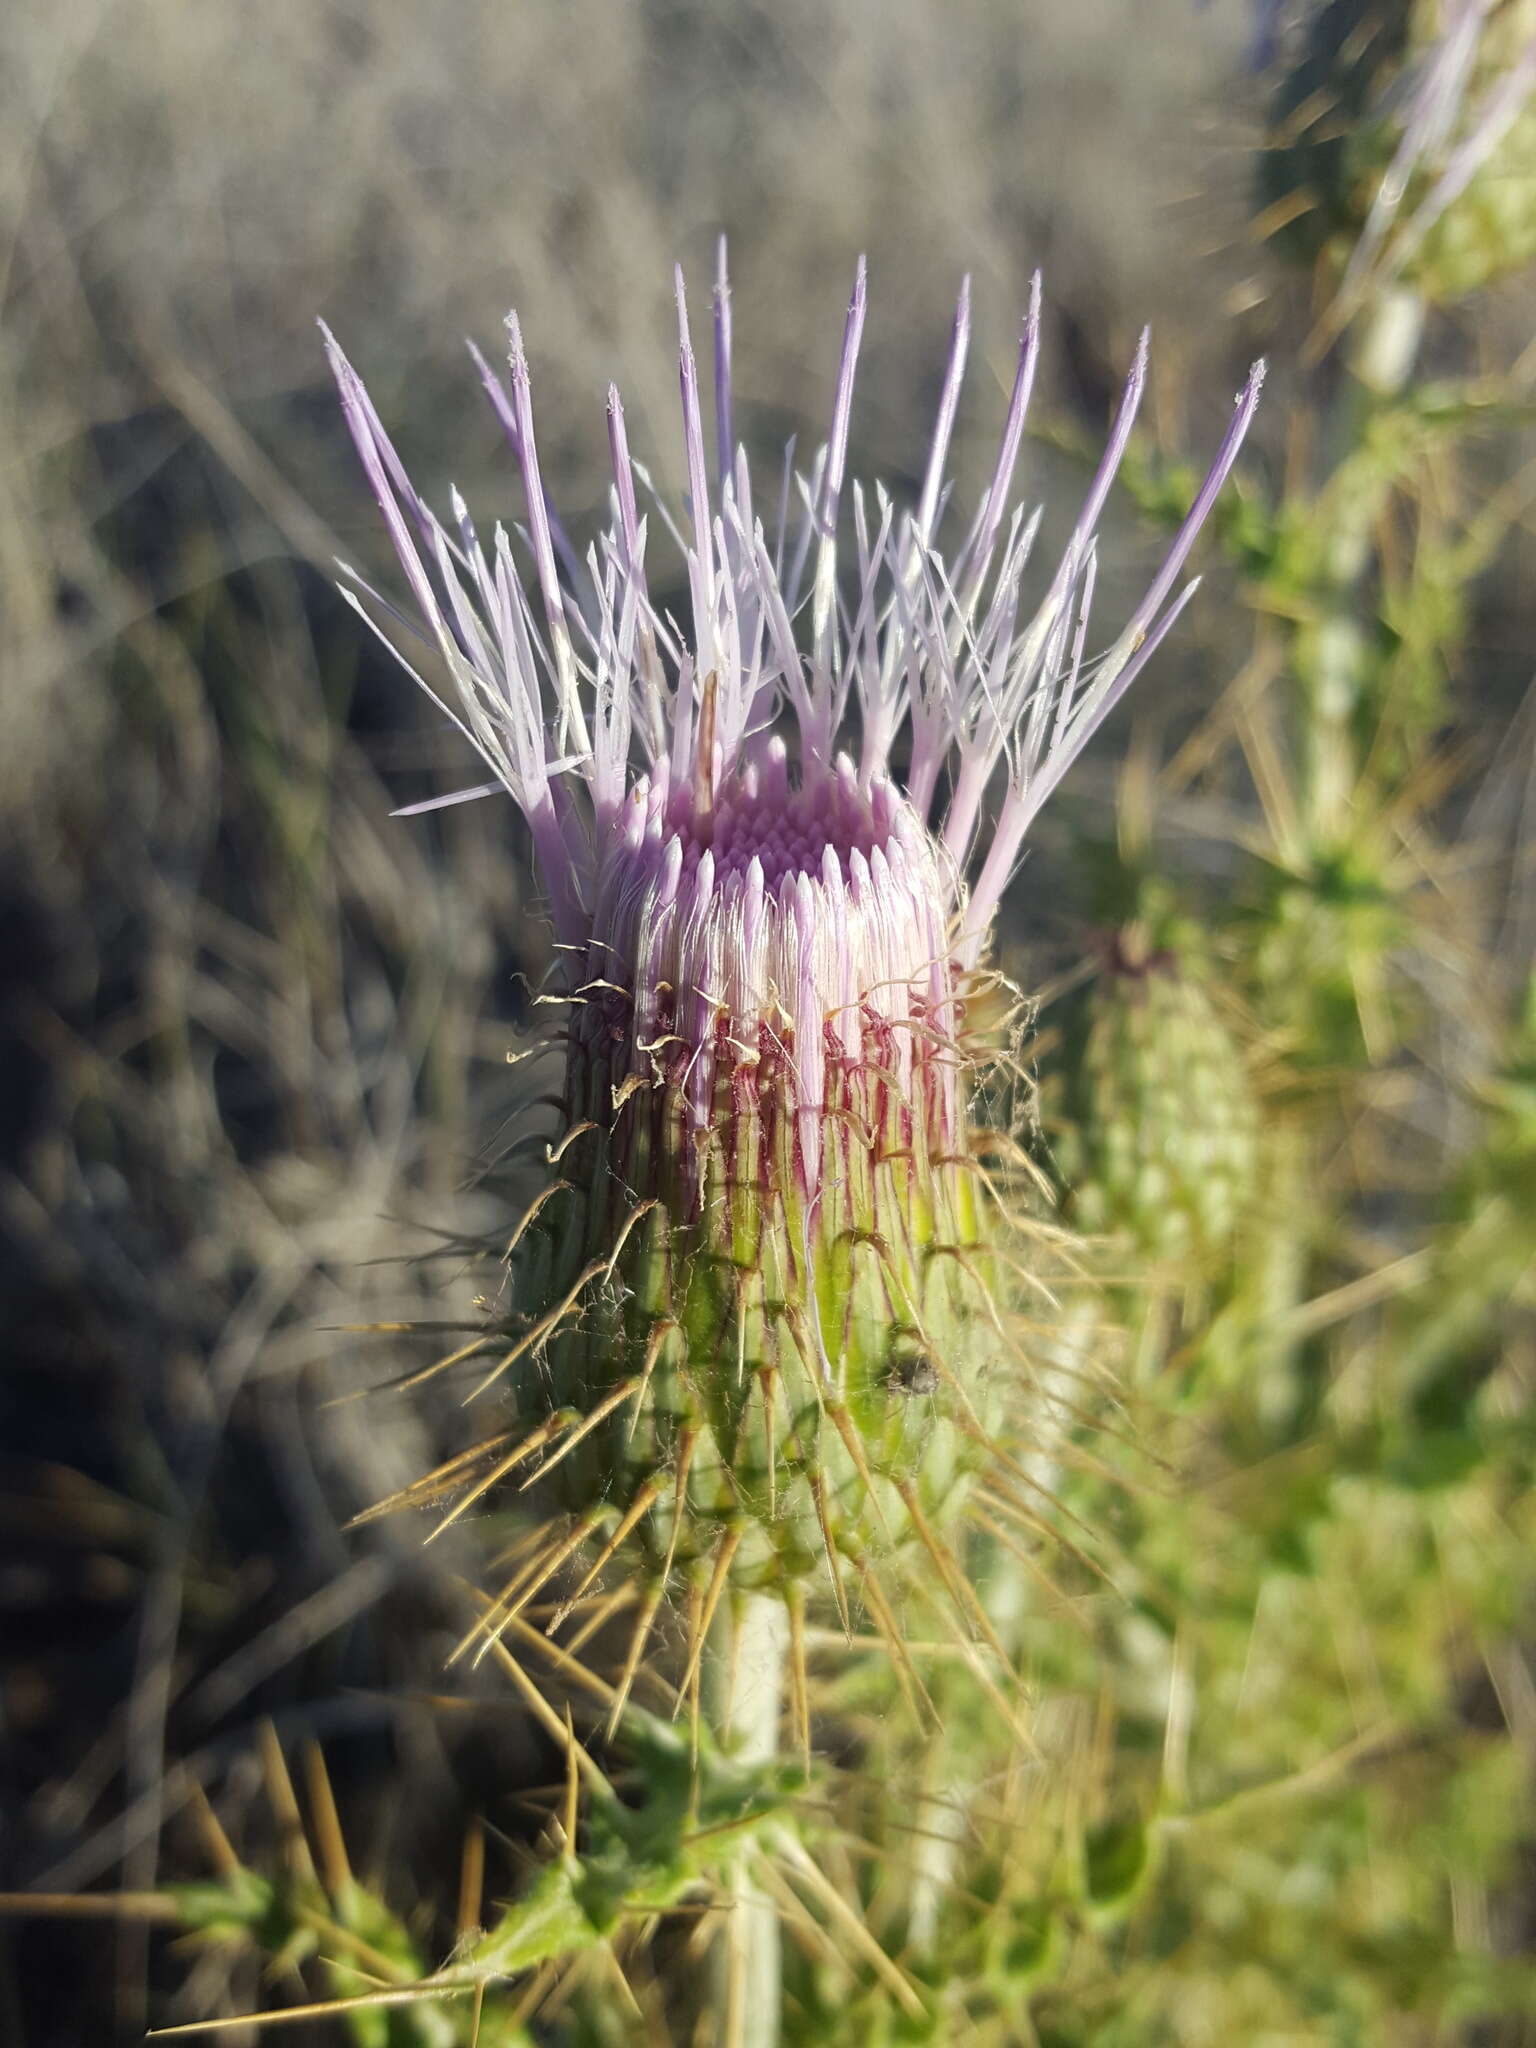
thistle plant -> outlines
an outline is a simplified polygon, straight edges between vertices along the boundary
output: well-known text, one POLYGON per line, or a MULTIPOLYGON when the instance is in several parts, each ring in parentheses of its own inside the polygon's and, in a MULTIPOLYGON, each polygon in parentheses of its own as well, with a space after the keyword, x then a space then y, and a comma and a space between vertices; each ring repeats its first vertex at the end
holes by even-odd
MULTIPOLYGON (((291 2031, 365 2048, 1524 2040, 1535 1990, 1528 1643, 1536 1603, 1536 986, 1531 983, 1525 714, 1479 788, 1484 742, 1525 681, 1517 570, 1484 582, 1527 504, 1528 366, 1492 368, 1498 330, 1463 295, 1510 276, 1533 249, 1534 0, 1256 0, 1274 91, 1257 172, 1273 255, 1309 274, 1246 316, 1271 322, 1294 367, 1266 481, 1226 478, 1255 388, 1208 471, 1168 462, 1135 427, 1141 352, 1102 455, 1059 421, 1087 494, 1056 520, 1017 507, 1043 323, 1037 294, 975 500, 952 481, 969 344, 967 294, 909 496, 855 484, 865 285, 828 340, 828 445, 770 480, 738 446, 729 280, 692 338, 679 292, 682 495, 655 490, 614 395, 611 494, 590 535, 562 523, 514 325, 509 376, 475 358, 526 502, 505 530, 436 518, 337 356, 346 415, 396 547, 389 596, 353 576, 352 597, 483 760, 554 933, 511 1112, 489 1143, 446 1253, 480 1297, 464 1321, 369 1324, 414 1351, 393 1387, 467 1392, 455 1456, 359 1516, 423 1510, 426 1573, 369 1527, 360 1571, 316 1585, 311 1470, 345 1514, 427 1467, 414 1414, 378 1430, 380 1459, 330 1434, 364 1411, 271 1402, 297 1366, 354 1393, 350 1354, 315 1356, 339 1284, 335 1189, 440 1223, 444 1155, 459 1155, 471 1020, 504 899, 493 857, 476 875, 430 854, 389 891, 372 826, 376 778, 316 706, 346 697, 359 634, 307 580, 209 581, 202 480, 155 498, 152 557, 174 544, 184 579, 145 566, 140 499, 89 496, 93 610, 58 584, 46 520, 32 609, 112 651, 130 808, 192 798, 159 910, 90 858, 77 875, 113 1059, 65 1066, 71 1120, 24 1190, 79 1209, 40 1247, 124 1359, 101 1464, 3 1491, 21 1570, 0 1574, 19 1848, 0 1915, 76 1921, 116 1962, 62 1986, 41 1942, 0 1973, 28 2040, 291 2031), (1176 623, 1194 541, 1248 582, 1203 647, 1176 740, 1142 721, 1111 829, 1092 777, 1072 767, 1176 623), (1165 536, 1143 601, 1097 626, 1089 606, 1112 488, 1165 536), (210 1238, 142 1257, 105 1222, 124 1185, 204 1189, 210 1238), (1075 783, 1022 965, 1000 910, 1042 804, 1075 783), (463 966, 440 1018, 412 1010, 331 1065, 383 981, 463 966), (155 1137, 153 1102, 195 1110, 225 1168, 155 1137), (253 1011, 291 1020, 270 1085, 248 1064, 253 1011), (227 1456, 205 1434, 188 1360, 210 1359, 227 1456), (81 1598, 33 1622, 35 1558, 81 1598), (285 1301, 266 1366, 234 1393, 253 1332, 285 1301), (118 1010, 115 961, 144 934, 151 968, 118 1010), (180 1315, 164 1276, 230 1272, 180 1315), (245 1105, 281 1103, 294 1141, 253 1136, 245 1105), (381 1113, 416 1119, 384 1181, 381 1113), (144 1614, 125 1711, 102 1712, 144 1614), (134 2010, 153 1930, 177 1939, 134 2010), (182 870, 207 875, 212 916, 189 916, 182 870)), ((293 498, 178 372, 174 333, 150 392, 171 399, 305 546, 293 498)), ((72 806, 27 843, 40 861, 87 846, 72 806)), ((724 81, 733 159, 752 163, 752 97, 724 81)), ((47 1354, 46 1405, 70 1408, 77 1351, 47 1354)), ((21 241, 13 297, 53 289, 21 241)), ((130 848, 126 874, 165 879, 164 847, 130 848)), ((825 104, 858 137, 858 77, 825 104)))
MULTIPOLYGON (((983 1071, 1006 1052, 990 944, 995 913, 1038 811, 1158 649, 1194 589, 1180 574, 1254 416, 1263 366, 1250 375, 1209 470, 1146 593, 1104 654, 1088 656, 1099 520, 1134 425, 1148 369, 1143 336, 1105 450, 1056 566, 1026 595, 1042 515, 1010 504, 1042 333, 1036 279, 991 480, 956 549, 941 549, 949 450, 970 339, 969 286, 962 290, 918 504, 845 483, 854 386, 867 302, 862 263, 843 328, 829 438, 804 478, 787 476, 766 519, 731 421, 731 302, 723 255, 714 294, 714 465, 680 274, 676 285, 687 512, 676 528, 691 603, 681 624, 653 598, 647 530, 619 392, 608 393, 613 523, 580 561, 545 498, 521 328, 510 320, 510 384, 475 358, 522 475, 531 593, 504 527, 486 545, 456 493, 447 525, 417 495, 357 374, 327 337, 347 420, 407 579, 435 669, 418 677, 492 771, 525 820, 555 933, 565 1069, 548 1180, 514 1230, 507 1294, 470 1354, 488 1361, 479 1389, 511 1410, 506 1427, 411 1495, 453 1496, 449 1520, 503 1486, 538 1487, 559 1513, 489 1606, 481 1647, 494 1642, 560 1572, 575 1579, 562 1613, 611 1565, 641 1589, 614 1711, 617 1722, 664 1600, 680 1594, 687 1619, 681 1697, 760 1754, 776 1746, 785 1661, 803 1737, 805 1607, 823 1585, 846 1628, 857 1604, 903 1655, 886 1578, 914 1559, 973 1633, 991 1629, 950 1536, 972 1479, 1040 1428, 1012 1301, 1048 1233, 1024 1231, 974 1118, 983 1071)), ((771 2014, 773 1957, 759 1945, 737 1968, 735 2007, 771 2014)), ((350 598, 371 622, 400 614, 349 570, 350 598)))

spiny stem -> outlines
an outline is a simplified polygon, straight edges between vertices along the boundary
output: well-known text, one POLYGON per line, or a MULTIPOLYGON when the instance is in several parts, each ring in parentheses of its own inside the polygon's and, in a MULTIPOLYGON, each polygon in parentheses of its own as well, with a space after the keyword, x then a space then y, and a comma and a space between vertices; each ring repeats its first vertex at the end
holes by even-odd
POLYGON ((1265 1160, 1265 1187, 1273 1223, 1261 1233, 1251 1256, 1250 1284, 1253 1289, 1256 1394, 1261 1421, 1271 1431, 1282 1428, 1298 1397, 1299 1337, 1285 1327, 1287 1314, 1306 1298, 1315 1218, 1315 1148, 1305 1127, 1293 1120, 1278 1125, 1269 1135, 1265 1160))
MULTIPOLYGON (((1360 692, 1368 642, 1360 616, 1361 588, 1369 566, 1373 528, 1380 513, 1381 491, 1353 492, 1339 510, 1326 546, 1327 608, 1319 629, 1309 677, 1309 700, 1306 706, 1309 804, 1312 824, 1325 838, 1338 835, 1347 821, 1357 770, 1351 727, 1360 692)), ((1425 304, 1421 294, 1400 285, 1382 288, 1351 334, 1347 374, 1330 424, 1331 458, 1340 466, 1360 447, 1379 409, 1399 397, 1410 379, 1423 332, 1425 304)))
POLYGON ((908 1915, 907 1943, 914 1954, 926 1959, 936 1955, 942 1908, 954 1885, 957 1862, 966 1831, 966 1784, 944 1775, 946 1743, 942 1733, 934 1738, 926 1781, 916 1809, 908 1915))
MULTIPOLYGON (((704 1713, 715 1737, 736 1759, 749 1764, 768 1764, 778 1752, 790 1634, 789 1614, 782 1600, 767 1593, 739 1593, 722 1601, 711 1628, 703 1664, 704 1713)), ((781 1939, 777 1907, 742 1859, 733 1870, 723 1928, 714 1945, 708 1997, 710 2024, 704 2036, 710 2048, 776 2048, 780 2037, 781 1939)))

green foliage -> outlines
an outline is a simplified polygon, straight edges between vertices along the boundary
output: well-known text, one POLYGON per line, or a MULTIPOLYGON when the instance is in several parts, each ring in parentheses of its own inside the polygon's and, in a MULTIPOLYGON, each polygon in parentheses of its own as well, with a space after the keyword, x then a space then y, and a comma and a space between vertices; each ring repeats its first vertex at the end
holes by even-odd
POLYGON ((240 1865, 216 1881, 175 1886, 166 1893, 182 1928, 196 1939, 255 1952, 274 1970, 320 1959, 334 1999, 348 2002, 341 2019, 358 2048, 516 2048, 532 2039, 509 2015, 504 1988, 545 1964, 566 1965, 611 1942, 622 1930, 688 1902, 713 1898, 735 1861, 797 1825, 793 1812, 805 1781, 798 1766, 776 1762, 756 1768, 720 1755, 705 1732, 691 1738, 631 1705, 624 1710, 624 1741, 639 1797, 627 1802, 599 1775, 585 1787, 579 1837, 546 1863, 490 1929, 462 1943, 445 1964, 434 1968, 382 1896, 348 1874, 327 1893, 312 1874, 271 1881, 240 1865), (374 2002, 370 1990, 421 1991, 407 2003, 374 2002))
MULTIPOLYGON (((404 1925, 377 1894, 348 1876, 329 1898, 312 1875, 269 1881, 244 1866, 235 1866, 219 1880, 171 1887, 168 1894, 182 1927, 194 1938, 256 1953, 273 1969, 286 1971, 312 1959, 321 1959, 331 1998, 351 2000, 382 1983, 397 1986, 419 1982, 429 1969, 404 1925)), ((341 2022, 355 2048, 458 2048, 470 2038, 456 2013, 445 2004, 425 1998, 412 2005, 360 2005, 346 2012, 341 2022)), ((522 2033, 482 2029, 484 2048, 518 2048, 522 2033)))
MULTIPOLYGON (((1275 236, 1284 252, 1308 264, 1322 259, 1342 268, 1365 230, 1389 170, 1397 165, 1405 109, 1411 108, 1439 36, 1450 33, 1453 11, 1425 0, 1321 0, 1306 12, 1300 48, 1274 84, 1268 146, 1258 155, 1257 202, 1279 222, 1275 236)), ((1416 226, 1415 213, 1434 194, 1454 146, 1474 134, 1493 94, 1528 43, 1536 17, 1525 0, 1488 8, 1464 92, 1463 117, 1407 163, 1391 211, 1393 269, 1431 299, 1452 303, 1536 257, 1536 100, 1528 99, 1451 201, 1416 226)))

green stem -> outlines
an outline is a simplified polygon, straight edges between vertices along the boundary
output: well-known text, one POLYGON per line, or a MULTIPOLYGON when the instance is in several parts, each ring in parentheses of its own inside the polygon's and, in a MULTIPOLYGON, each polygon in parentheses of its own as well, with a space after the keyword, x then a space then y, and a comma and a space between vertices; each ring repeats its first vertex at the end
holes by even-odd
POLYGON ((966 1799, 971 1787, 954 1774, 952 1747, 942 1733, 934 1738, 925 1788, 917 1804, 913 1842, 913 1863, 909 1898, 908 1943, 914 1953, 928 1959, 937 1953, 942 1906, 954 1889, 956 1866, 967 1828, 966 1799))
MULTIPOLYGON (((710 1634, 704 1665, 704 1711, 715 1736, 734 1759, 747 1764, 768 1764, 778 1752, 789 1638, 789 1618, 782 1600, 766 1594, 745 1593, 723 1602, 710 1634)), ((778 1909, 753 1878, 748 1851, 732 1868, 728 1880, 731 1901, 722 1937, 713 1946, 708 2001, 710 2024, 704 2038, 711 2048, 777 2048, 780 2032, 782 1954, 778 1909)))
POLYGON ((1254 1348, 1250 1363, 1257 1421, 1266 1434, 1282 1433, 1289 1427, 1299 1392, 1300 1345, 1289 1329, 1289 1316, 1307 1296, 1315 1223, 1314 1142, 1306 1127, 1290 1119, 1273 1126, 1263 1151, 1264 1199, 1269 1221, 1250 1252, 1246 1273, 1254 1348))
MULTIPOLYGON (((1308 666, 1307 761, 1310 816, 1316 838, 1337 843, 1346 829, 1357 775, 1353 731, 1368 655, 1368 636, 1361 618, 1361 588, 1370 565, 1373 532, 1381 509, 1380 488, 1346 493, 1337 506, 1325 553, 1326 604, 1308 666)), ((1398 285, 1381 290, 1353 329, 1346 374, 1330 425, 1330 457, 1336 472, 1361 447, 1379 406, 1400 396, 1411 377, 1423 330, 1426 303, 1418 293, 1398 285)))

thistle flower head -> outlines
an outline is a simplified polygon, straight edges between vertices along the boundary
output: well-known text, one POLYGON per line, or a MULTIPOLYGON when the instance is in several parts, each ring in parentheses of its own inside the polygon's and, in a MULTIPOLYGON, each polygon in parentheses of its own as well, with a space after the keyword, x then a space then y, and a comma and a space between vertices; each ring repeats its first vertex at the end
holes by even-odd
POLYGON ((536 595, 526 589, 501 525, 487 551, 457 493, 449 528, 418 498, 356 373, 327 336, 348 422, 428 633, 455 687, 450 713, 527 818, 560 940, 587 942, 608 856, 656 791, 665 809, 691 805, 697 834, 767 767, 766 744, 787 709, 807 803, 820 779, 837 778, 866 802, 906 738, 905 792, 916 824, 931 826, 946 855, 948 909, 958 908, 988 786, 999 777, 1003 795, 966 923, 965 954, 974 961, 1030 821, 1161 642, 1191 591, 1173 588, 1252 419, 1263 371, 1255 367, 1207 478, 1151 587, 1106 653, 1084 660, 1096 566, 1096 529, 1141 403, 1148 362, 1143 335, 1110 438, 1060 561, 1031 606, 1025 586, 1041 515, 1009 504, 1040 346, 1039 278, 1032 293, 994 471, 964 538, 947 564, 936 543, 948 496, 944 474, 970 339, 969 285, 963 286, 919 504, 898 511, 883 489, 845 488, 847 444, 866 299, 862 261, 843 333, 830 436, 806 476, 787 477, 766 520, 731 429, 731 303, 722 258, 715 296, 716 462, 712 479, 682 274, 676 279, 689 530, 679 535, 692 604, 686 630, 651 604, 646 533, 619 392, 609 387, 614 521, 581 565, 546 501, 534 430, 528 365, 516 316, 509 319, 510 390, 472 352, 522 473, 536 595), (852 524, 856 574, 840 574, 840 535, 852 524), (950 800, 934 816, 946 768, 950 800))
MULTIPOLYGON (((962 289, 922 486, 914 506, 847 482, 847 447, 867 296, 862 262, 846 317, 827 441, 803 476, 787 468, 765 510, 731 422, 731 300, 722 257, 714 294, 713 461, 682 281, 676 284, 687 515, 677 528, 631 457, 619 393, 609 390, 612 522, 581 562, 545 498, 522 335, 511 320, 509 385, 475 358, 523 478, 529 578, 502 526, 485 543, 456 494, 447 525, 416 494, 357 375, 329 343, 348 421, 410 586, 434 672, 420 677, 524 814, 569 977, 564 1134, 551 1150, 560 1178, 524 1239, 505 1370, 535 1353, 532 1424, 579 1438, 558 1451, 573 1511, 643 1518, 662 1572, 753 1524, 762 1571, 824 1547, 855 1559, 889 1509, 921 1515, 912 1477, 951 1469, 940 1428, 908 1426, 913 1388, 950 1388, 950 1450, 976 1423, 964 1331, 997 1311, 982 1270, 989 1236, 968 1139, 973 1000, 996 908, 1033 817, 1171 629, 1193 586, 1178 587, 1187 556, 1237 453, 1257 401, 1262 370, 1249 377, 1208 475, 1145 596, 1104 653, 1088 655, 1098 522, 1137 416, 1148 365, 1142 338, 1106 448, 1057 564, 1032 575, 1040 517, 1012 500, 1041 337, 1039 281, 1031 294, 995 464, 970 524, 946 553, 946 466, 970 339, 969 287, 962 289), (673 534, 687 574, 688 615, 679 622, 652 596, 648 533, 656 518, 673 534)), ((358 609, 399 613, 350 576, 358 609)))

